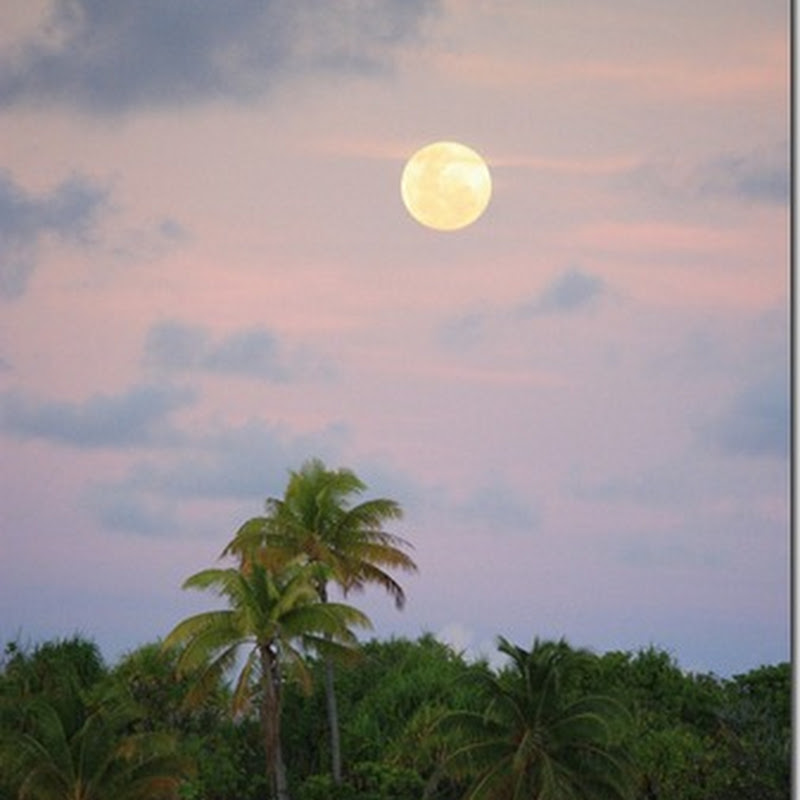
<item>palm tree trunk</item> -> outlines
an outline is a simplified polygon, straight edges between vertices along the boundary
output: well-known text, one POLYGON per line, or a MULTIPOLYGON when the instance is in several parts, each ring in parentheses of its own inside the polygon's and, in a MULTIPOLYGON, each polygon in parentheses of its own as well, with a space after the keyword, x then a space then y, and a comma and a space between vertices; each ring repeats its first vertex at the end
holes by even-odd
POLYGON ((325 658, 325 681, 326 697, 330 736, 333 780, 335 784, 341 784, 342 778, 341 749, 337 703, 334 684, 334 666, 331 658, 325 658))
POLYGON ((288 786, 282 754, 280 732, 280 678, 275 656, 269 645, 260 645, 260 652, 262 675, 262 698, 260 708, 260 713, 265 752, 267 778, 271 788, 273 797, 277 800, 289 800, 288 786))
MULTIPOLYGON (((338 710, 334 682, 334 665, 330 657, 325 657, 325 687, 331 751, 332 776, 335 784, 342 784, 342 762, 338 710)), ((325 582, 320 582, 318 591, 322 603, 328 602, 327 587, 325 582)))

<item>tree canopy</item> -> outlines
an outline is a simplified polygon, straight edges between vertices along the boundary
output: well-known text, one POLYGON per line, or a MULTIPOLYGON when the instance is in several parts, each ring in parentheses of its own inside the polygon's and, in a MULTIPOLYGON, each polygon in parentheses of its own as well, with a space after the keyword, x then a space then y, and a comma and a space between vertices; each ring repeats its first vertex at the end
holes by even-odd
POLYGON ((264 800, 508 800, 786 800, 791 789, 791 665, 761 665, 731 678, 685 672, 670 653, 656 647, 604 653, 534 636, 530 647, 499 637, 500 667, 469 658, 426 633, 417 639, 357 640, 356 629, 371 627, 365 612, 350 604, 351 595, 372 583, 386 590, 400 608, 406 595, 395 573, 415 571, 409 542, 385 528, 403 517, 399 504, 389 498, 363 498, 366 486, 350 469, 329 469, 317 459, 292 472, 282 497, 267 499, 265 515, 245 521, 222 552, 233 564, 208 568, 186 578, 184 588, 215 593, 221 605, 179 621, 163 640, 145 643, 108 666, 94 642, 82 635, 27 645, 7 641, 0 665, 0 800, 264 800), (334 602, 327 591, 335 584, 346 602, 334 602), (340 665, 333 692, 333 661, 340 665))

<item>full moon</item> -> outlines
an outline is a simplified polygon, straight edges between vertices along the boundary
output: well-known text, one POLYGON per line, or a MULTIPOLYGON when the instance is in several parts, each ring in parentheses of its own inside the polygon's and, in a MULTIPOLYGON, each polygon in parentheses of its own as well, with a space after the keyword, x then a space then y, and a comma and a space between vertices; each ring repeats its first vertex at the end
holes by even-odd
POLYGON ((471 148, 457 142, 441 141, 423 147, 413 154, 406 164, 401 177, 401 193, 404 205, 412 217, 423 225, 440 231, 450 231, 463 228, 477 220, 485 210, 491 198, 492 187, 489 169, 483 158, 471 148))

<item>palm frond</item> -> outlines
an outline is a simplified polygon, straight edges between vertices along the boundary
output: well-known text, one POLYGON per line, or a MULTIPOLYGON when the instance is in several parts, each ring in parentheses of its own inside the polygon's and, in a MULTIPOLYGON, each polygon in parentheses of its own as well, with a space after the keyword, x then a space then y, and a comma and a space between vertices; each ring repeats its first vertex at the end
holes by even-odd
POLYGON ((192 669, 193 680, 186 693, 183 705, 187 708, 192 708, 200 705, 220 684, 224 677, 234 665, 241 645, 239 641, 235 641, 211 658, 201 645, 198 645, 198 659, 204 654, 204 660, 199 661, 198 665, 192 669))
POLYGON ((287 678, 296 682, 305 694, 309 694, 312 686, 312 674, 302 652, 291 646, 286 646, 282 651, 284 666, 287 678))
POLYGON ((194 574, 185 580, 181 587, 184 589, 191 589, 206 590, 212 588, 216 590, 218 594, 227 594, 230 590, 231 586, 236 580, 239 573, 236 569, 210 568, 194 574))
POLYGON ((350 556, 354 562, 373 565, 380 567, 394 568, 409 572, 416 572, 418 568, 414 560, 406 553, 396 546, 382 542, 372 541, 362 541, 354 540, 349 548, 350 556))
POLYGON ((346 510, 340 519, 337 528, 341 530, 354 529, 366 531, 373 531, 375 535, 379 535, 394 540, 395 545, 408 547, 410 543, 386 533, 382 529, 385 522, 393 520, 399 520, 403 518, 403 511, 400 505, 396 501, 384 498, 375 498, 363 502, 346 510))
POLYGON ((248 707, 251 698, 252 692, 253 673, 259 668, 257 648, 253 648, 248 655, 244 664, 239 674, 236 682, 232 699, 232 705, 234 713, 239 713, 248 707))
POLYGON ((233 539, 229 542, 221 553, 221 557, 232 555, 236 555, 241 556, 262 545, 269 521, 267 516, 259 516, 249 519, 239 527, 235 534, 233 539))
POLYGON ((363 612, 349 605, 336 603, 314 603, 296 607, 284 615, 282 621, 285 632, 291 637, 312 634, 321 634, 333 637, 344 642, 356 642, 356 637, 349 629, 353 626, 368 629, 372 627, 371 621, 363 612))
POLYGON ((494 797, 581 800, 601 796, 618 800, 631 797, 632 773, 631 763, 618 743, 630 720, 626 710, 613 698, 598 695, 576 696, 576 678, 592 664, 589 651, 573 650, 565 641, 547 642, 535 640, 531 650, 525 650, 500 637, 498 647, 509 659, 509 664, 496 676, 488 676, 480 683, 488 701, 484 713, 468 712, 446 715, 440 722, 450 743, 447 766, 475 776, 468 798, 494 797))
POLYGON ((165 638, 161 646, 164 651, 183 644, 189 639, 203 631, 211 629, 228 630, 233 626, 233 612, 228 609, 202 612, 185 619, 175 625, 165 638))

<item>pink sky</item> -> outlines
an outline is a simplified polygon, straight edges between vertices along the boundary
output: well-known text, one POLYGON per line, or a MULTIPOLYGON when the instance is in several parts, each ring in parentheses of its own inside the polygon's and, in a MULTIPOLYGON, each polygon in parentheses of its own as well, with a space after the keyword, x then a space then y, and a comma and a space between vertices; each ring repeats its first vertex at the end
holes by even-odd
POLYGON ((600 651, 661 645, 686 668, 726 674, 789 658, 788 4, 761 0, 670 3, 392 2, 227 4, 42 2, 0 8, 0 422, 1 450, 0 638, 33 640, 81 631, 96 639, 109 658, 164 635, 181 616, 214 601, 179 590, 185 576, 212 564, 239 524, 283 491, 288 471, 313 456, 354 469, 376 493, 400 500, 407 516, 397 531, 414 543, 420 573, 404 580, 410 601, 401 614, 379 593, 363 598, 379 636, 435 633, 474 653, 491 654, 497 634, 528 645, 534 636, 560 636, 600 651), (492 171, 495 195, 483 218, 462 232, 437 233, 417 225, 403 209, 398 186, 404 160, 419 147, 439 139, 458 139, 484 155, 492 171))

